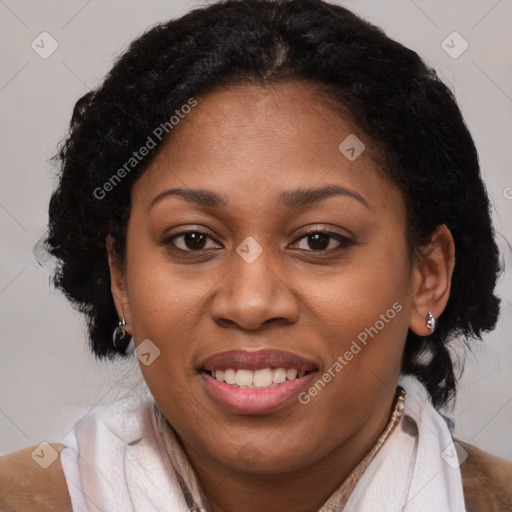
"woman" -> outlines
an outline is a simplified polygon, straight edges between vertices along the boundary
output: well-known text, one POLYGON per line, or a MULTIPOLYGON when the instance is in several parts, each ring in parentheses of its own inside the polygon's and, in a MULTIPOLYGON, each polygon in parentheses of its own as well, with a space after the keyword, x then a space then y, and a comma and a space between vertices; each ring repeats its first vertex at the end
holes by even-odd
POLYGON ((418 56, 344 8, 315 0, 268 1, 232 0, 192 11, 180 19, 156 26, 131 44, 98 89, 83 96, 75 105, 69 134, 58 155, 62 174, 50 204, 49 251, 61 261, 54 282, 88 319, 92 351, 100 358, 136 352, 149 393, 145 397, 133 396, 94 410, 60 443, 24 450, 2 457, 5 509, 128 511, 186 510, 233 511, 401 510, 418 511, 510 510, 510 463, 452 439, 449 423, 437 411, 455 396, 456 380, 446 343, 458 335, 477 338, 495 326, 500 306, 494 291, 498 270, 498 255, 475 147, 451 92, 418 56), (35 457, 47 458, 52 449, 61 454, 45 471, 34 467, 35 457))

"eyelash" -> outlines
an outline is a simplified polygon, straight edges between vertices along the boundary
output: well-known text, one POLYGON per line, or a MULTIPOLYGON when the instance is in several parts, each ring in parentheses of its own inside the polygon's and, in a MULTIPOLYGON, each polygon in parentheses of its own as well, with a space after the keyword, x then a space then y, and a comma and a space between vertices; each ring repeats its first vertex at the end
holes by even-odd
MULTIPOLYGON (((317 234, 323 234, 338 241, 340 245, 334 249, 316 250, 307 250, 301 249, 299 250, 311 253, 328 253, 340 251, 356 244, 354 241, 349 238, 334 232, 316 229, 312 229, 304 233, 294 241, 294 244, 310 236, 317 234)), ((174 240, 185 235, 194 233, 203 235, 215 241, 213 237, 211 237, 209 233, 198 229, 194 229, 178 233, 166 238, 162 241, 162 245, 171 245, 175 249, 182 252, 191 253, 197 253, 204 252, 204 249, 194 250, 187 250, 178 248, 173 244, 174 240)))

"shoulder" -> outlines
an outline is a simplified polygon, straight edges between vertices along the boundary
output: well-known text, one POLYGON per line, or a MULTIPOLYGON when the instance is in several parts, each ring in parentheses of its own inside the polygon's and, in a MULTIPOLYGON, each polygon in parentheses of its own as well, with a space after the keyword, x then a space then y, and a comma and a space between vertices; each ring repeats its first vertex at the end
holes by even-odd
POLYGON ((467 453, 469 457, 460 465, 465 501, 468 512, 512 511, 512 462, 488 453, 470 444, 454 438, 455 442, 459 444, 467 453))
POLYGON ((39 445, 32 446, 0 456, 0 510, 7 512, 21 511, 25 512, 70 512, 72 508, 65 477, 61 466, 59 454, 65 446, 59 443, 49 443, 43 446, 39 445), (41 463, 36 462, 37 458, 41 459, 41 463))
MULTIPOLYGON (((139 396, 128 396, 116 401, 98 406, 78 423, 60 443, 48 443, 30 446, 20 450, 0 456, 0 511, 5 512, 46 512, 71 512, 72 504, 61 459, 61 451, 67 447, 68 464, 80 471, 78 460, 79 453, 93 451, 97 448, 91 440, 100 441, 115 450, 119 445, 124 445, 141 438, 147 430, 152 406, 151 401, 139 396)), ((114 464, 115 461, 105 456, 101 462, 105 465, 114 464)))

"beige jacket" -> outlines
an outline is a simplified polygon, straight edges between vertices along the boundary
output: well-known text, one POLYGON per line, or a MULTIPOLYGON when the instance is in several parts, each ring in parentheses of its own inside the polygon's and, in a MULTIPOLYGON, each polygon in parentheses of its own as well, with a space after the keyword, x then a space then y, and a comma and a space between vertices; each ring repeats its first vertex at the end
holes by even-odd
POLYGON ((506 460, 487 453, 472 445, 454 438, 468 453, 468 457, 460 466, 467 512, 512 512, 512 462, 506 460))

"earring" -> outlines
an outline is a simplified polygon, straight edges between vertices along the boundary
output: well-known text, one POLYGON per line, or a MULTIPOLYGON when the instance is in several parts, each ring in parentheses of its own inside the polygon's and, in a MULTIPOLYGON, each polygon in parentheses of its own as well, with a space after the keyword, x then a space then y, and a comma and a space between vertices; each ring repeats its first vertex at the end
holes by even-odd
POLYGON ((130 337, 123 328, 127 325, 123 314, 120 322, 119 320, 118 326, 114 329, 113 334, 113 344, 116 350, 121 353, 124 353, 129 343, 130 337))
POLYGON ((426 323, 427 327, 433 332, 435 329, 436 324, 436 320, 432 313, 429 311, 426 318, 427 318, 426 323))

